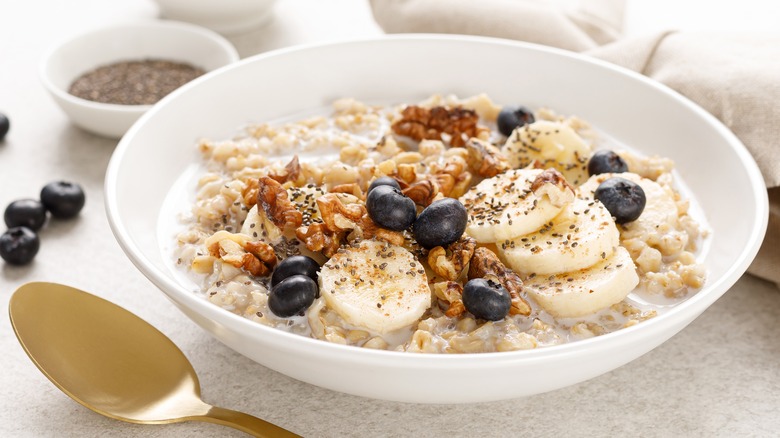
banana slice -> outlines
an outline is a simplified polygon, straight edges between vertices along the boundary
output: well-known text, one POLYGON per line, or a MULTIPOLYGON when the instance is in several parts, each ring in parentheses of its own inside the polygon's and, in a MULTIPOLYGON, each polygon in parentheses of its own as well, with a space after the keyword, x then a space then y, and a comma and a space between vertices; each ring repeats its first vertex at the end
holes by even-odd
POLYGON ((591 314, 621 301, 638 285, 639 281, 635 266, 627 250, 622 247, 617 247, 615 253, 605 260, 587 269, 566 273, 548 276, 534 276, 524 281, 524 290, 535 299, 540 306, 555 317, 576 317, 591 314))
POLYGON ((588 180, 587 164, 592 150, 571 127, 562 123, 542 120, 518 128, 510 135, 502 149, 513 168, 520 168, 528 166, 536 159, 544 168, 553 167, 560 171, 565 177, 569 183, 576 187, 588 180))
POLYGON ((349 247, 337 253, 322 266, 320 273, 320 289, 327 306, 332 309, 350 324, 380 333, 386 333, 406 327, 417 322, 431 304, 431 294, 424 268, 410 252, 401 247, 373 240, 364 240, 356 247, 349 247))
POLYGON ((497 244, 498 252, 502 260, 516 272, 529 274, 546 275, 574 271, 587 268, 611 256, 619 244, 619 232, 610 214, 602 204, 595 200, 576 199, 573 203, 569 204, 552 220, 551 224, 533 233, 497 244))
POLYGON ((685 248, 688 243, 688 234, 677 231, 678 207, 675 199, 676 195, 671 189, 656 182, 633 173, 624 173, 595 175, 578 189, 578 197, 593 199, 595 191, 602 182, 612 177, 621 177, 637 183, 644 191, 646 198, 645 208, 636 220, 623 224, 621 228, 621 239, 640 238, 649 245, 660 250, 663 255, 671 255, 685 248))
POLYGON ((552 170, 530 169, 517 169, 483 180, 460 198, 467 210, 469 218, 466 233, 482 244, 502 241, 533 232, 541 228, 559 213, 563 207, 574 199, 574 192, 559 173, 552 170))

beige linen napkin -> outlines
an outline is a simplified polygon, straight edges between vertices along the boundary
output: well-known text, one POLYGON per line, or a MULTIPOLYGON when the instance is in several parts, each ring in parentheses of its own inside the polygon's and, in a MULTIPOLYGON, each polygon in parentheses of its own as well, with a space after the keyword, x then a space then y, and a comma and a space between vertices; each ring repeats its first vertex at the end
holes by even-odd
POLYGON ((736 134, 756 159, 769 190, 770 214, 768 232, 758 256, 748 271, 780 285, 780 33, 666 32, 645 37, 620 39, 624 0, 370 0, 375 19, 386 32, 430 32, 484 35, 522 40, 585 53, 642 73, 669 86, 697 103, 718 118, 736 134))

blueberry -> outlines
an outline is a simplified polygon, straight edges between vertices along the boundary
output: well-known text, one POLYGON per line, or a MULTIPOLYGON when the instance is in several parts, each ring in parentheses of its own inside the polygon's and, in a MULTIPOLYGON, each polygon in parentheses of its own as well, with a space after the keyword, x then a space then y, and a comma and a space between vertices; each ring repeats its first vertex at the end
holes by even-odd
POLYGON ((622 173, 628 171, 628 164, 617 154, 610 150, 599 150, 592 155, 588 163, 587 169, 590 176, 606 173, 622 173))
POLYGON ((417 211, 414 201, 404 195, 398 188, 388 185, 379 185, 369 192, 367 197, 366 204, 367 211, 371 219, 380 226, 395 231, 401 231, 406 229, 414 223, 417 211))
POLYGON ((293 275, 280 282, 270 290, 268 302, 269 309, 277 316, 285 318, 293 316, 305 310, 311 305, 318 294, 319 290, 316 282, 306 275, 293 275))
POLYGON ((8 118, 4 114, 0 113, 0 141, 1 143, 4 139, 10 128, 10 122, 8 118))
POLYGON ((600 184, 594 193, 594 197, 601 202, 614 218, 616 223, 621 224, 636 220, 641 215, 646 203, 646 196, 643 189, 637 184, 624 178, 614 177, 606 180, 600 184))
POLYGON ((57 218, 71 218, 77 216, 85 204, 85 195, 83 190, 80 185, 74 183, 62 181, 58 181, 47 184, 42 190, 40 196, 42 203, 51 214, 57 218))
POLYGON ((416 241, 422 246, 428 249, 438 246, 446 246, 458 240, 463 234, 467 225, 467 212, 462 203, 455 199, 451 198, 445 198, 432 203, 422 211, 414 223, 413 232, 416 241))
POLYGON ((46 217, 46 210, 43 204, 39 201, 31 199, 23 199, 14 201, 8 205, 4 213, 4 219, 7 227, 11 228, 19 226, 23 226, 35 231, 39 230, 44 224, 46 217))
POLYGON ((531 110, 523 106, 504 106, 498 115, 497 122, 498 128, 501 133, 506 136, 510 136, 515 129, 524 125, 534 123, 535 119, 531 110))
POLYGON ((385 185, 394 187, 400 190, 401 189, 400 185, 397 180, 391 177, 384 176, 376 179, 371 183, 368 189, 368 194, 375 188, 379 186, 385 185))
POLYGON ((465 308, 477 318, 492 321, 497 321, 506 317, 510 309, 511 303, 511 298, 508 291, 500 284, 492 281, 481 278, 475 278, 467 282, 463 290, 462 297, 465 308))
POLYGON ((23 227, 12 227, 0 236, 0 256, 8 263, 14 265, 24 265, 32 261, 39 249, 40 243, 38 236, 34 231, 22 226, 23 227))
POLYGON ((272 287, 289 277, 296 275, 304 275, 310 278, 316 282, 318 279, 318 273, 320 269, 320 265, 313 259, 307 256, 299 255, 286 258, 276 266, 271 277, 271 285, 272 287))

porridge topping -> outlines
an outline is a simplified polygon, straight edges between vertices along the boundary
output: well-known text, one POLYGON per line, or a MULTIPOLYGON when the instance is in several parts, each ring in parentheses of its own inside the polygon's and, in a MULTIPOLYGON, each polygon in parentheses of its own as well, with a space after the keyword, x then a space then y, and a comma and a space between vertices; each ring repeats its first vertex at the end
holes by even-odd
POLYGON ((623 224, 632 222, 639 218, 645 208, 646 202, 646 196, 641 186, 629 180, 619 177, 614 177, 606 180, 600 184, 594 192, 594 198, 601 202, 614 218, 617 224, 623 224))
POLYGON ((597 336, 639 323, 691 295, 704 284, 706 273, 696 256, 700 240, 707 236, 701 225, 688 214, 689 203, 676 188, 670 160, 605 148, 606 141, 584 121, 542 109, 533 112, 526 107, 498 107, 485 94, 464 99, 436 96, 416 105, 372 106, 348 98, 335 101, 331 116, 317 116, 291 122, 253 125, 233 140, 200 142, 206 170, 199 181, 192 213, 184 216, 186 228, 178 234, 175 261, 192 272, 210 302, 259 323, 322 340, 365 348, 434 353, 471 353, 538 348, 597 336))
POLYGON ((436 201, 424 208, 413 224, 413 234, 417 243, 426 249, 449 245, 457 241, 462 237, 467 225, 468 213, 461 202, 452 198, 444 198, 436 201))
POLYGON ((442 246, 437 246, 433 248, 428 252, 427 261, 431 269, 440 277, 450 281, 458 279, 468 265, 476 249, 476 241, 470 237, 464 237, 459 240, 448 245, 446 249, 442 246))
POLYGON ((403 109, 401 113, 402 118, 391 125, 396 134, 409 137, 417 141, 425 139, 432 140, 439 140, 448 137, 452 146, 463 146, 466 140, 473 137, 477 137, 480 130, 477 113, 473 110, 458 107, 450 108, 439 106, 428 108, 412 105, 403 109))
POLYGON ((343 249, 324 264, 320 274, 323 294, 326 304, 348 323, 381 333, 385 333, 406 327, 418 320, 430 306, 431 294, 423 267, 410 252, 399 246, 372 240, 363 240, 356 246, 343 249))
POLYGON ((475 317, 489 321, 498 321, 504 319, 509 313, 511 306, 511 298, 509 292, 499 283, 481 278, 475 278, 468 281, 463 288, 462 299, 465 309, 469 311, 475 317))
POLYGON ((619 173, 628 172, 628 166, 624 159, 622 158, 615 152, 610 150, 600 150, 594 152, 589 159, 587 169, 590 176, 605 173, 619 173))
POLYGON ((515 315, 529 315, 531 312, 531 308, 527 301, 522 298, 523 283, 519 275, 510 269, 506 268, 492 251, 483 247, 476 249, 470 263, 468 274, 469 279, 474 279, 481 278, 491 280, 503 286, 508 292, 510 297, 511 305, 509 313, 515 315))
POLYGON ((506 106, 499 112, 497 119, 497 128, 504 136, 509 137, 516 128, 536 122, 533 112, 524 106, 506 106))
MULTIPOLYGON (((530 169, 526 168, 506 171, 508 172, 483 180, 460 198, 469 213, 469 221, 466 232, 480 243, 495 243, 530 233, 541 228, 557 215, 563 207, 560 202, 553 203, 548 191, 569 191, 566 188, 562 189, 552 182, 545 184, 545 190, 540 191, 540 186, 535 193, 531 188, 536 178, 545 171, 541 169, 530 169)), ((574 198, 561 192, 556 199, 574 198)))

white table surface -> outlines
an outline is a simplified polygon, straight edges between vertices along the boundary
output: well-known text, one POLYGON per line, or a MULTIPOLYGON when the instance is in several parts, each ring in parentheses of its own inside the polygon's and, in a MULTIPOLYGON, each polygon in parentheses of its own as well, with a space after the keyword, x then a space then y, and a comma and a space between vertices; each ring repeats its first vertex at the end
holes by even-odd
MULTIPOLYGON (((582 384, 530 398, 483 404, 448 406, 413 405, 371 400, 337 393, 302 383, 260 366, 219 343, 186 318, 130 264, 114 240, 104 214, 102 190, 106 166, 116 142, 100 138, 73 127, 45 93, 38 80, 37 64, 44 50, 62 38, 88 27, 129 19, 154 17, 158 10, 149 0, 116 0, 4 1, 0 22, 0 111, 10 116, 12 128, 5 142, 0 144, 0 208, 16 198, 36 197, 43 184, 58 178, 80 182, 87 191, 87 205, 77 221, 49 223, 41 233, 42 247, 34 263, 21 269, 0 265, 0 314, 5 315, 11 293, 26 281, 56 281, 83 288, 131 310, 167 334, 190 358, 199 375, 206 402, 245 411, 307 436, 353 437, 394 436, 634 436, 777 436, 780 425, 780 294, 775 286, 747 275, 689 327, 662 346, 626 366, 582 384)), ((14 337, 7 315, 0 318, 0 437, 109 436, 171 437, 176 436, 244 436, 227 428, 200 423, 157 426, 133 425, 103 418, 72 401, 52 385, 28 359, 14 337)), ((363 0, 280 0, 273 21, 262 30, 232 38, 242 56, 298 43, 381 34, 363 0)), ((677 0, 650 2, 631 1, 627 14, 628 35, 674 26, 741 29, 770 28, 780 22, 780 8, 776 2, 751 1, 720 3, 692 0, 676 10, 677 0)))

